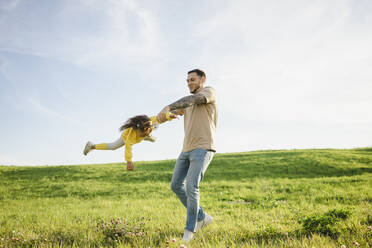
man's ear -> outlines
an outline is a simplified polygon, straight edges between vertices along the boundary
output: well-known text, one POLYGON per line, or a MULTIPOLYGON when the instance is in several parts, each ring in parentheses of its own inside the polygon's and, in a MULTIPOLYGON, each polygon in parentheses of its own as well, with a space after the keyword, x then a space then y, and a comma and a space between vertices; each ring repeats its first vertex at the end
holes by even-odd
POLYGON ((203 84, 205 83, 206 79, 207 78, 203 76, 202 78, 201 76, 201 80, 203 84))

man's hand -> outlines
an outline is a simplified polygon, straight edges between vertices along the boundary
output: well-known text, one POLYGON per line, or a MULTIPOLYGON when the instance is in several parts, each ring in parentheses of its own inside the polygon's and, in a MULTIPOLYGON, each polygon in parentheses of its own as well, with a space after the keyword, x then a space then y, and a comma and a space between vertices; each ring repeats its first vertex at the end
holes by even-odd
POLYGON ((179 116, 177 114, 171 113, 170 113, 169 117, 172 119, 178 119, 179 116))
POLYGON ((158 112, 157 118, 160 123, 162 123, 166 121, 167 121, 166 114, 171 111, 170 110, 169 106, 164 107, 159 113, 158 112))
POLYGON ((133 162, 129 161, 127 161, 127 170, 129 171, 133 171, 134 170, 134 166, 133 162))
POLYGON ((179 116, 183 116, 184 114, 184 109, 175 109, 177 110, 173 110, 169 113, 176 115, 177 115, 177 119, 179 116))

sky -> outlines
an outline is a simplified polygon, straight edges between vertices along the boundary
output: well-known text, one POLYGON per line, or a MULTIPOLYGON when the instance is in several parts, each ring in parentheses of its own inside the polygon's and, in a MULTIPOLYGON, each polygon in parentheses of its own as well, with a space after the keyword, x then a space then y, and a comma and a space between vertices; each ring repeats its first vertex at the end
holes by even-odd
MULTIPOLYGON (((113 151, 94 151, 85 156, 81 153, 87 141, 98 143, 115 141, 120 135, 118 128, 129 118, 137 114, 155 115, 165 106, 189 94, 186 81, 188 71, 197 68, 204 70, 207 76, 206 84, 216 89, 219 116, 216 143, 218 153, 280 149, 339 148, 372 147, 372 1, 368 0, 237 0, 227 1, 217 0, 185 1, 163 0, 54 0, 0 0, 0 165, 63 165, 124 162, 124 148, 113 151)), ((183 140, 183 117, 163 124, 152 134, 157 137, 156 143, 142 142, 133 147, 133 161, 175 159, 181 151, 183 140)))

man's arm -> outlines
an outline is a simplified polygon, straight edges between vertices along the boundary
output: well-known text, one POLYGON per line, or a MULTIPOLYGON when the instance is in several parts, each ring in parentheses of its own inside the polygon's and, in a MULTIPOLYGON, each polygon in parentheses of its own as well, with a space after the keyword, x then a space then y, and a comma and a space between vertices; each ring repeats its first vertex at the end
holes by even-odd
POLYGON ((179 111, 183 113, 185 108, 189 107, 195 104, 206 104, 207 100, 205 96, 201 94, 194 94, 196 95, 191 95, 184 97, 169 105, 163 108, 161 112, 157 115, 158 120, 161 121, 165 120, 166 116, 165 118, 166 113, 173 111, 179 111))
POLYGON ((194 94, 196 95, 192 95, 186 96, 173 103, 169 105, 168 106, 170 111, 172 111, 178 109, 183 109, 191 106, 195 104, 203 104, 207 103, 207 100, 205 96, 201 94, 194 94))

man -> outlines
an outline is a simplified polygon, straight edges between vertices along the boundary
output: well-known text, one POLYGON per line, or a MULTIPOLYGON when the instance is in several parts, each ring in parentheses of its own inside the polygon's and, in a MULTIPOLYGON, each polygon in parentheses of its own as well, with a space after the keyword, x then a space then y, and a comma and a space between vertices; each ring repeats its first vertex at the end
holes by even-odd
POLYGON ((212 87, 204 86, 206 79, 205 73, 198 69, 196 69, 188 72, 187 81, 191 95, 184 97, 173 103, 165 107, 157 116, 161 123, 165 118, 166 113, 170 112, 184 116, 184 130, 185 134, 184 138, 183 149, 176 162, 172 178, 171 187, 182 203, 187 209, 187 219, 183 239, 184 242, 188 242, 192 239, 195 232, 208 225, 213 221, 212 217, 205 213, 200 205, 199 184, 203 178, 207 168, 211 161, 215 152, 215 136, 217 121, 217 108, 215 91, 212 87))

